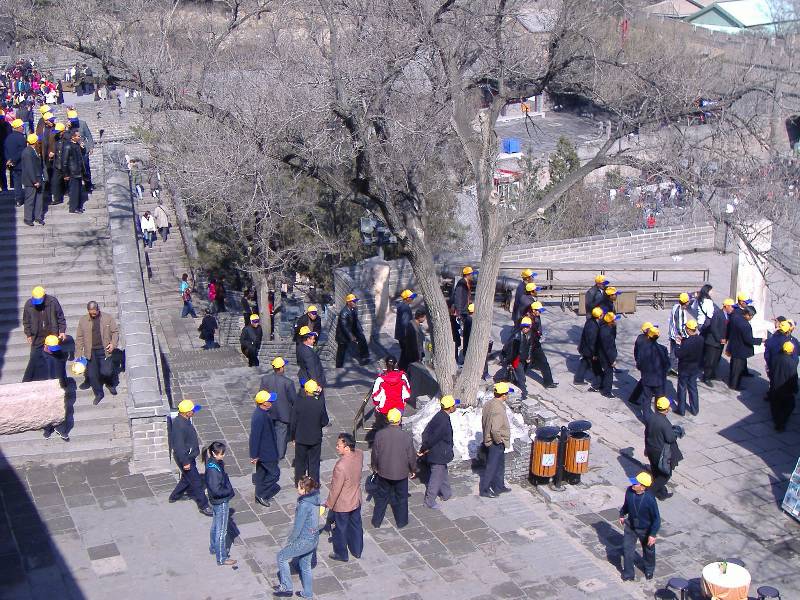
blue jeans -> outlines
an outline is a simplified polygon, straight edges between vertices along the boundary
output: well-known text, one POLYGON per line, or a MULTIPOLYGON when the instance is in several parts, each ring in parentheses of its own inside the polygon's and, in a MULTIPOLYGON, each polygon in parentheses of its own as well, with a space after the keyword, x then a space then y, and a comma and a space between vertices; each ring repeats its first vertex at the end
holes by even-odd
POLYGON ((181 314, 181 318, 186 318, 190 313, 195 319, 197 316, 191 300, 187 301, 184 301, 183 308, 181 314))
POLYGON ((313 538, 299 538, 290 542, 278 552, 277 559, 281 591, 293 591, 290 567, 290 560, 298 557, 300 576, 303 588, 302 597, 307 598, 313 597, 311 564, 313 555, 317 547, 319 540, 318 536, 313 538))
POLYGON ((334 554, 341 558, 346 560, 349 558, 348 551, 357 558, 360 558, 363 551, 363 532, 361 512, 361 506, 349 512, 337 512, 331 511, 335 525, 332 535, 332 542, 334 554))
POLYGON ((210 533, 210 545, 209 549, 210 553, 215 554, 218 565, 222 565, 229 556, 226 543, 229 515, 229 503, 226 501, 220 504, 212 504, 211 506, 213 513, 212 523, 210 533))

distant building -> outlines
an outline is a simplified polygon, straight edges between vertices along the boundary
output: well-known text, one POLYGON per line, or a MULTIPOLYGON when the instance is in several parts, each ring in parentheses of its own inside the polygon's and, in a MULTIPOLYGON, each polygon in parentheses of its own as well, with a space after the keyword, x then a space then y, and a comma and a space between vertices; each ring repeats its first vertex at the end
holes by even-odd
POLYGON ((655 4, 650 5, 644 8, 644 12, 651 15, 675 19, 682 19, 698 12, 713 2, 710 0, 663 0, 655 4))
POLYGON ((727 33, 738 33, 748 31, 760 32, 770 34, 778 32, 781 28, 798 22, 798 14, 790 0, 722 0, 709 5, 683 19, 689 24, 711 30, 727 33))

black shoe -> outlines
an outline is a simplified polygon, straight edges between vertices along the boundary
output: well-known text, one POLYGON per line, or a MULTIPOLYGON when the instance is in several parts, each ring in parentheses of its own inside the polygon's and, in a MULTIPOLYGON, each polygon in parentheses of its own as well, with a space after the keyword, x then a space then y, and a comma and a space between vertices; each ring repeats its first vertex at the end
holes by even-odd
POLYGON ((117 388, 114 386, 108 386, 108 389, 111 395, 117 395, 117 388))
POLYGON ((348 562, 349 559, 340 557, 334 553, 330 553, 328 557, 329 559, 340 562, 348 562))
POLYGON ((43 436, 45 439, 49 439, 51 436, 53 432, 53 430, 51 429, 46 429, 44 430, 43 431, 43 436))
POLYGON ((552 389, 557 388, 559 384, 557 383, 559 382, 552 382, 544 385, 545 388, 552 389))
POLYGON ((601 392, 601 395, 606 398, 613 399, 617 398, 616 397, 613 393, 609 392, 601 392))
POLYGON ((575 381, 574 379, 573 384, 576 385, 580 386, 587 385, 588 382, 584 381, 575 381))
POLYGON ((504 487, 496 489, 493 490, 495 494, 499 495, 500 494, 507 493, 512 491, 512 489, 506 486, 504 486, 504 487))
POLYGON ((35 221, 37 222, 41 225, 45 225, 45 223, 44 219, 42 219, 35 221))
POLYGON ((104 398, 104 394, 101 392, 100 394, 96 394, 93 401, 93 405, 98 405, 103 398, 104 398))
POLYGON ((653 572, 648 574, 645 574, 646 581, 647 580, 652 580, 654 576, 653 572))
POLYGON ((702 379, 701 382, 705 385, 709 387, 713 387, 713 381, 709 379, 702 379))
POLYGON ((673 369, 671 369, 668 371, 668 375, 673 376, 677 376, 678 374, 677 370, 673 369))
POLYGON ((208 517, 213 517, 213 513, 212 509, 208 506, 205 507, 201 509, 198 509, 201 514, 208 517))
POLYGON ((28 226, 34 226, 34 224, 33 222, 25 221, 24 220, 24 224, 28 226))
POLYGON ((625 582, 630 581, 634 581, 636 577, 632 576, 622 576, 622 581, 625 582))
POLYGON ((80 211, 76 210, 69 210, 68 212, 71 214, 76 214, 80 211))
POLYGON ((91 388, 91 384, 87 381, 85 381, 79 385, 78 388, 82 390, 87 390, 91 388))
POLYGON ((266 507, 270 507, 271 505, 269 501, 269 500, 256 496, 255 497, 255 501, 259 504, 266 507))
POLYGON ((177 497, 174 497, 170 496, 168 500, 169 503, 175 503, 181 501, 187 500, 190 498, 184 493, 177 497))
POLYGON ((284 597, 288 598, 293 596, 294 595, 292 591, 286 591, 276 590, 272 593, 273 597, 284 597))
POLYGON ((480 497, 489 498, 498 498, 497 494, 490 490, 486 492, 480 492, 479 495, 480 497))
POLYGON ((600 393, 601 391, 601 390, 594 387, 595 386, 590 386, 587 391, 592 392, 600 393))
POLYGON ((70 440, 68 434, 60 432, 57 432, 61 438, 64 442, 69 442, 70 440))
POLYGON ((670 498, 673 497, 674 493, 670 492, 664 492, 656 497, 660 500, 665 500, 670 498))

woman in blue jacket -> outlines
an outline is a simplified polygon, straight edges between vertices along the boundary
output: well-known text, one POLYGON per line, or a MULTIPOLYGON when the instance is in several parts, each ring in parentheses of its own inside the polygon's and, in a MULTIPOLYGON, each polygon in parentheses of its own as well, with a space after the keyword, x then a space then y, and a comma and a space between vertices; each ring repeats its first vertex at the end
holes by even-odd
POLYGON ((231 482, 224 468, 223 460, 226 449, 225 443, 215 441, 202 451, 202 460, 206 464, 205 479, 209 500, 213 514, 210 536, 210 553, 216 555, 217 564, 232 566, 236 564, 236 560, 229 558, 226 540, 227 536, 229 519, 229 502, 235 495, 231 482))
POLYGON ((298 595, 304 598, 313 598, 311 569, 312 557, 318 546, 320 529, 319 525, 320 509, 321 502, 319 492, 319 483, 311 477, 304 476, 298 481, 297 488, 299 496, 295 516, 294 527, 288 538, 285 546, 278 552, 277 559, 279 573, 280 585, 274 587, 274 597, 293 597, 293 589, 290 571, 290 559, 299 558, 299 564, 300 576, 304 591, 298 595))

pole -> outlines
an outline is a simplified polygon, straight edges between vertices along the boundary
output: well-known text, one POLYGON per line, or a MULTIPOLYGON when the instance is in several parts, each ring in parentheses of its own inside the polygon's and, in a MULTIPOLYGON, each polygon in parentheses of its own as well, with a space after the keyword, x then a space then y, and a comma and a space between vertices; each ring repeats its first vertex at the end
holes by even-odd
POLYGON ((550 487, 555 491, 563 491, 567 488, 563 485, 564 471, 564 466, 566 450, 566 444, 568 433, 567 427, 562 426, 560 431, 557 458, 557 470, 554 482, 550 487))

